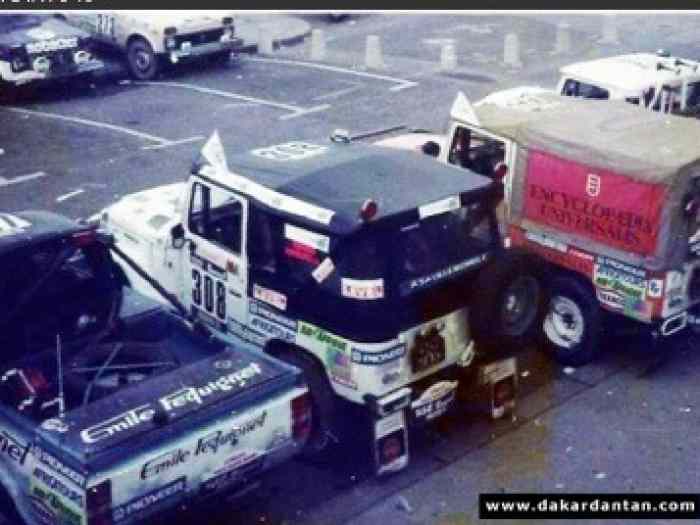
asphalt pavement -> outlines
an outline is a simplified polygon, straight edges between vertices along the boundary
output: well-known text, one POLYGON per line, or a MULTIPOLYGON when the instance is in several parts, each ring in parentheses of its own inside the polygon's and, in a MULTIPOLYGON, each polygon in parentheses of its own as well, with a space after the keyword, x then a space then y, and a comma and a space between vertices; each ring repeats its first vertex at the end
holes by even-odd
MULTIPOLYGON (((167 70, 157 81, 141 83, 128 80, 118 55, 106 57, 110 72, 93 83, 58 84, 26 91, 11 105, 0 106, 0 210, 45 208, 76 217, 88 217, 124 194, 187 177, 191 161, 213 130, 218 130, 226 147, 236 151, 294 140, 324 139, 337 127, 356 133, 400 124, 442 131, 452 102, 459 89, 475 100, 495 90, 524 84, 554 86, 559 66, 584 58, 660 48, 697 60, 700 44, 696 39, 699 15, 617 15, 618 43, 601 43, 602 21, 600 15, 474 14, 357 14, 337 24, 320 15, 242 15, 237 22, 251 52, 226 65, 199 62, 167 70), (383 68, 366 67, 366 38, 372 34, 380 37, 383 68), (518 34, 521 67, 505 63, 503 44, 506 33, 518 34), (569 24, 572 49, 558 53, 554 42, 561 23, 569 24), (325 56, 312 60, 311 28, 324 31, 325 56), (276 50, 263 56, 254 52, 262 30, 278 43, 276 50), (445 44, 453 44, 458 64, 446 70, 439 62, 445 44)), ((649 341, 640 335, 608 335, 602 359, 579 369, 565 369, 552 363, 539 349, 527 349, 520 357, 521 396, 514 419, 495 421, 459 412, 446 424, 414 434, 411 465, 404 471, 385 479, 372 479, 361 453, 350 446, 311 463, 296 461, 266 476, 261 488, 240 501, 207 507, 207 524, 264 523, 295 525, 372 524, 460 525, 478 523, 477 502, 479 492, 700 492, 700 465, 696 451, 700 443, 700 360, 696 336, 673 340, 661 356, 649 350, 649 341)), ((181 515, 179 524, 201 522, 201 511, 191 510, 181 515)))

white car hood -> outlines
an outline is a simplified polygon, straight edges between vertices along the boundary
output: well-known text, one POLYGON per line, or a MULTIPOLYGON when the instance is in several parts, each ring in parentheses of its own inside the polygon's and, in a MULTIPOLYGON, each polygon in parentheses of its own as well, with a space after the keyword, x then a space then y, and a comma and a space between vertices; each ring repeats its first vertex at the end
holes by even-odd
POLYGON ((186 183, 180 182, 175 184, 165 185, 131 194, 124 197, 104 210, 108 216, 107 220, 111 228, 119 228, 146 239, 161 238, 174 226, 181 221, 181 213, 186 183))
POLYGON ((231 12, 216 12, 205 14, 200 14, 190 11, 166 11, 157 13, 139 14, 137 17, 159 32, 163 32, 166 27, 175 27, 178 33, 185 34, 200 30, 217 28, 222 26, 222 18, 225 16, 231 16, 231 12))

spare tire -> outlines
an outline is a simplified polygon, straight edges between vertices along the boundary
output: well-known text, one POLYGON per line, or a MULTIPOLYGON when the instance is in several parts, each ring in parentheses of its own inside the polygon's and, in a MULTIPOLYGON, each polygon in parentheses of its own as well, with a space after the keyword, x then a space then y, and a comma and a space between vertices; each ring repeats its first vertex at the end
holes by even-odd
POLYGON ((515 250, 500 252, 496 259, 484 268, 477 278, 470 302, 469 315, 469 324, 472 335, 480 350, 487 349, 491 352, 512 353, 536 342, 540 333, 547 303, 547 291, 543 284, 544 266, 537 257, 515 250))
POLYGON ((91 388, 91 399, 98 399, 111 394, 126 386, 140 382, 148 378, 177 368, 180 364, 178 360, 160 344, 137 342, 112 342, 100 344, 92 348, 88 348, 82 351, 69 360, 66 367, 65 380, 66 387, 81 400, 88 388, 91 388), (124 345, 114 353, 112 361, 102 371, 101 375, 94 381, 98 372, 113 354, 116 345, 124 345))

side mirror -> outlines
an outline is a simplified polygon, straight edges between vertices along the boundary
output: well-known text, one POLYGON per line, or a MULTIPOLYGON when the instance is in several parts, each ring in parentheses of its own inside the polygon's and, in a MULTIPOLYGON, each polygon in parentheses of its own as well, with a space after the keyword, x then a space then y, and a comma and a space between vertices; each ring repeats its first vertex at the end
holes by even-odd
POLYGON ((184 246, 185 242, 185 238, 184 229, 181 223, 172 228, 171 233, 171 244, 174 249, 180 249, 184 246))
POLYGON ((439 156, 440 150, 440 145, 434 141, 428 141, 422 145, 421 149, 424 154, 435 157, 439 156))

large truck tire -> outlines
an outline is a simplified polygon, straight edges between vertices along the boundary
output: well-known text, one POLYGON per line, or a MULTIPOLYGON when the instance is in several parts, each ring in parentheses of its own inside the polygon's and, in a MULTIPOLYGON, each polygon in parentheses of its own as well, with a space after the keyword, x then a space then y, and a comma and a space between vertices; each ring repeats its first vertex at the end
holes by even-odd
POLYGON ((128 42, 126 53, 127 63, 131 76, 140 81, 147 81, 152 80, 157 76, 159 69, 159 59, 153 50, 152 46, 143 38, 139 37, 134 37, 128 42))
POLYGON ((543 337, 545 347, 557 362, 563 365, 578 366, 585 364, 593 360, 599 352, 600 346, 600 336, 602 325, 602 313, 593 289, 574 276, 559 276, 552 281, 550 287, 550 298, 543 324, 543 337))
POLYGON ((303 349, 288 345, 279 344, 272 347, 269 352, 273 356, 300 369, 303 373, 310 393, 312 406, 312 428, 307 442, 300 455, 306 459, 312 459, 329 448, 334 427, 335 401, 335 394, 323 368, 314 357, 306 353, 303 349))
POLYGON ((477 346, 482 353, 485 348, 490 353, 506 354, 516 352, 538 341, 547 302, 547 292, 543 282, 543 265, 536 257, 514 250, 505 252, 482 270, 475 283, 472 301, 469 310, 469 321, 470 329, 477 346))

